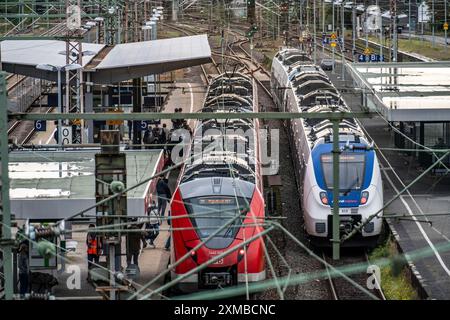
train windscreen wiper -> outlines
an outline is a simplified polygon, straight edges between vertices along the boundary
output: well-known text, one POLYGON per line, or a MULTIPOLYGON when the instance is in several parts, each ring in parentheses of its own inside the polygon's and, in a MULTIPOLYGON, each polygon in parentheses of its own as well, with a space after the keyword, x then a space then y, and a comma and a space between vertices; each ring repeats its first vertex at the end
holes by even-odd
POLYGON ((352 183, 350 187, 342 194, 345 196, 346 196, 352 191, 356 184, 357 186, 359 183, 359 176, 357 176, 356 180, 352 183))

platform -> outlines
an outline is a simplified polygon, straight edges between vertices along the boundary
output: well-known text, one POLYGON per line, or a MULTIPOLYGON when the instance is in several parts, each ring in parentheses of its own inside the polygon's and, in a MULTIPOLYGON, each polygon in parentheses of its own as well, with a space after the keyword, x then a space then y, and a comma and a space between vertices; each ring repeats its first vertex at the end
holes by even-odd
MULTIPOLYGON (((411 218, 402 220, 388 219, 389 225, 402 253, 416 255, 408 261, 414 283, 420 287, 421 298, 436 299, 450 299, 450 252, 447 245, 447 250, 440 250, 439 247, 450 242, 450 220, 448 215, 427 217, 421 213, 438 213, 447 212, 450 204, 450 198, 448 194, 450 187, 450 179, 446 177, 438 177, 427 174, 410 188, 412 199, 406 192, 396 200, 385 210, 385 214, 405 214, 411 218), (410 215, 417 215, 415 221, 410 215), (431 220, 432 226, 426 222, 431 220)), ((406 153, 395 151, 382 151, 386 158, 380 157, 383 180, 385 202, 395 196, 404 186, 398 181, 397 176, 401 177, 404 185, 411 183, 418 175, 422 169, 417 161, 411 156, 406 153)), ((392 136, 392 131, 388 129, 387 123, 380 118, 361 119, 362 126, 375 141, 380 148, 395 148, 392 136)), ((346 82, 340 81, 341 71, 341 66, 338 62, 335 74, 328 72, 330 78, 337 88, 352 87, 351 74, 346 74, 346 82)), ((343 94, 344 99, 353 111, 361 111, 361 101, 359 95, 351 92, 343 94)), ((418 109, 417 111, 426 112, 428 111, 418 109)), ((431 68, 436 71, 441 69, 431 68)))
POLYGON ((355 88, 362 88, 363 93, 366 97, 368 108, 375 108, 390 121, 441 121, 450 121, 450 79, 448 75, 450 71, 450 62, 406 62, 404 63, 353 63, 349 65, 349 69, 356 84, 355 88))
MULTIPOLYGON (((43 151, 16 151, 10 153, 9 171, 11 204, 12 213, 16 215, 17 219, 60 219, 69 217, 83 209, 95 204, 95 153, 99 152, 99 148, 89 150, 43 151)), ((144 151, 126 151, 127 173, 127 187, 132 186, 162 170, 163 164, 163 150, 146 150, 144 151)), ((134 189, 128 193, 127 206, 127 214, 131 216, 144 215, 155 190, 156 181, 154 180, 134 189)), ((95 215, 95 210, 90 210, 87 214, 95 215)))
MULTIPOLYGON (((87 224, 76 224, 72 226, 72 240, 77 241, 77 247, 75 252, 70 252, 67 256, 66 271, 58 273, 58 279, 59 285, 53 288, 53 293, 59 300, 63 300, 74 297, 80 299, 102 299, 99 293, 95 291, 94 287, 86 281, 87 277, 86 238, 86 233, 76 231, 87 228, 87 224), (73 267, 78 267, 81 272, 80 288, 73 288, 69 289, 66 283, 72 274, 73 267)), ((138 259, 140 271, 140 276, 134 280, 136 283, 135 287, 139 288, 143 285, 151 280, 167 268, 170 252, 163 249, 169 232, 161 230, 159 235, 155 241, 156 248, 149 247, 142 249, 138 259)), ((163 278, 153 284, 150 289, 155 289, 165 283, 163 278)), ((126 259, 124 255, 121 260, 122 267, 126 267, 126 259)), ((161 299, 161 295, 156 295, 151 299, 161 299)), ((105 257, 101 257, 100 262, 106 262, 105 257)), ((125 248, 125 241, 123 241, 123 248, 125 248)), ((144 293, 149 293, 147 289, 144 293)))

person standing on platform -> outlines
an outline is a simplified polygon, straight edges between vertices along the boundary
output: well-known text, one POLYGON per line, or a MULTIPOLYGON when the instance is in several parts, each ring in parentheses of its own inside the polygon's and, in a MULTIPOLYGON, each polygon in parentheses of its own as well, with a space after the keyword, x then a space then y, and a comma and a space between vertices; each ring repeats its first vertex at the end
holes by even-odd
MULTIPOLYGON (((166 241, 165 246, 165 250, 168 251, 169 251, 170 247, 171 237, 171 231, 169 227, 169 236, 166 241)), ((171 223, 171 214, 170 209, 168 213, 167 223, 170 227, 171 223)))
POLYGON ((171 191, 168 185, 168 179, 162 178, 162 177, 158 180, 156 188, 158 197, 158 213, 160 217, 164 217, 166 209, 167 203, 171 199, 172 195, 171 191))
POLYGON ((19 252, 18 264, 19 274, 20 288, 19 292, 21 296, 23 296, 27 293, 29 292, 29 278, 30 274, 29 263, 29 248, 27 243, 23 241, 20 245, 18 252, 19 252))
MULTIPOLYGON (((178 121, 180 120, 176 119, 171 119, 172 125, 172 129, 175 130, 178 128, 178 121)), ((175 107, 174 113, 178 113, 178 110, 180 109, 176 108, 175 107)))
MULTIPOLYGON (((100 252, 102 245, 101 241, 97 235, 91 231, 88 231, 86 239, 87 250, 88 268, 88 275, 87 280, 91 282, 91 277, 90 270, 96 266, 94 265, 98 265, 100 256, 100 252)), ((95 224, 90 224, 88 228, 91 229, 95 228, 95 224)))
POLYGON ((143 142, 145 146, 145 149, 149 149, 151 148, 150 144, 152 144, 153 139, 151 126, 149 126, 145 131, 143 139, 143 142))
POLYGON ((132 264, 136 265, 137 268, 139 268, 138 262, 138 258, 141 250, 141 243, 143 236, 142 224, 134 224, 129 228, 131 232, 128 232, 127 239, 127 250, 126 254, 127 266, 128 267, 132 264))
POLYGON ((168 129, 166 124, 164 123, 162 126, 162 130, 165 137, 166 142, 167 141, 169 140, 169 136, 170 132, 169 129, 168 129))
POLYGON ((159 234, 160 226, 161 222, 158 213, 158 209, 154 202, 147 210, 149 218, 149 222, 146 224, 147 234, 148 245, 149 245, 154 248, 156 247, 154 243, 155 240, 159 234))

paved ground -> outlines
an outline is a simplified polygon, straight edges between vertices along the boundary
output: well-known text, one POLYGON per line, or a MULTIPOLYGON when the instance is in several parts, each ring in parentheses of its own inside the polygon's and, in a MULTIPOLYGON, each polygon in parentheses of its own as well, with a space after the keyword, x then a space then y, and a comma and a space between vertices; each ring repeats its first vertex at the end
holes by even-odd
MULTIPOLYGON (((449 212, 450 204, 450 197, 448 191, 450 187, 450 178, 433 176, 428 174, 410 188, 410 194, 404 193, 385 210, 385 214, 394 214, 419 215, 416 217, 403 220, 390 220, 389 222, 403 251, 409 254, 409 263, 429 297, 433 299, 450 299, 450 219, 449 215, 430 217, 426 217, 422 213, 442 213, 449 212), (446 250, 438 248, 442 245, 447 245, 446 250), (431 220, 432 226, 426 222, 431 220)), ((412 158, 405 154, 397 151, 383 151, 385 158, 379 155, 382 168, 384 183, 384 193, 385 203, 389 200, 400 190, 415 179, 424 170, 412 158)), ((363 126, 379 147, 394 147, 393 135, 382 118, 361 120, 363 126)), ((350 93, 344 94, 344 98, 353 110, 360 110, 360 96, 350 93)), ((335 74, 328 73, 332 80, 338 88, 343 87, 343 83, 340 79, 341 71, 339 63, 335 74)), ((346 81, 345 86, 352 86, 352 82, 346 81)), ((349 74, 345 79, 350 79, 349 74)))
MULTIPOLYGON (((73 240, 77 241, 77 250, 68 254, 66 266, 66 271, 57 275, 59 285, 54 288, 54 295, 61 299, 74 298, 92 299, 101 298, 95 290, 93 286, 86 281, 87 277, 86 244, 85 245, 86 232, 73 232, 73 240), (73 281, 71 277, 73 265, 79 267, 81 271, 81 284, 79 288, 70 289, 70 285, 73 281)), ((164 250, 164 245, 168 235, 167 231, 161 231, 155 242, 157 248, 152 248, 148 247, 142 250, 139 257, 140 277, 136 280, 137 288, 149 281, 166 268, 170 254, 164 250)), ((73 225, 73 231, 80 230, 87 228, 86 224, 73 225)), ((121 263, 123 269, 126 265, 126 258, 123 255, 121 263)), ((150 288, 153 289, 163 284, 163 279, 150 288)), ((100 262, 106 263, 106 257, 101 257, 100 262)), ((167 228, 166 223, 161 228, 167 228)), ((125 248, 125 242, 123 242, 123 248, 125 248)))

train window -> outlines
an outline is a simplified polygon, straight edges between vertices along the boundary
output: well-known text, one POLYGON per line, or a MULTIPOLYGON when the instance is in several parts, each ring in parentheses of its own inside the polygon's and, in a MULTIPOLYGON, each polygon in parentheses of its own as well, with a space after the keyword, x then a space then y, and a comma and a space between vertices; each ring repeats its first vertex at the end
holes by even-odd
MULTIPOLYGON (((248 204, 251 200, 240 197, 201 197, 199 198, 193 198, 186 200, 186 206, 192 222, 200 238, 205 238, 213 233, 231 219, 237 215, 245 215, 248 211, 248 204)), ((242 221, 243 220, 239 218, 227 228, 218 233, 216 237, 221 238, 234 238, 242 221)))
MULTIPOLYGON (((341 153, 339 161, 339 187, 341 192, 347 193, 353 190, 360 190, 363 183, 365 166, 365 153, 341 153)), ((333 189, 333 157, 332 153, 322 154, 321 159, 322 167, 325 185, 329 189, 333 189)))

